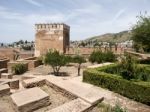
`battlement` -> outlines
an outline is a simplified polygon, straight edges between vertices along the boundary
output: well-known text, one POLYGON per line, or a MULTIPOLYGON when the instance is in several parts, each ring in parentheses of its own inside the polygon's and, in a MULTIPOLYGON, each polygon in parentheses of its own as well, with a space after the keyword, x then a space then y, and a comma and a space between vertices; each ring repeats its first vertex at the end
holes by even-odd
POLYGON ((56 29, 61 30, 70 30, 70 26, 67 25, 63 23, 49 23, 51 24, 47 23, 49 24, 35 24, 35 27, 36 31, 43 30, 58 30, 56 29))

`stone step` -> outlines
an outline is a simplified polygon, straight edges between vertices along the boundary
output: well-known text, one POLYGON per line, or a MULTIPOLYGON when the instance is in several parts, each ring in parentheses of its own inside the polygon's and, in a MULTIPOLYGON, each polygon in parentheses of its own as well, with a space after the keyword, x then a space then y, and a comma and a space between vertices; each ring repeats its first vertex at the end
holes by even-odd
POLYGON ((1 70, 0 68, 0 73, 7 73, 8 71, 8 69, 6 68, 2 68, 1 70))
POLYGON ((83 112, 91 107, 91 104, 88 103, 79 98, 76 99, 71 101, 60 106, 46 112, 83 112))
POLYGON ((1 78, 6 79, 12 79, 13 77, 14 76, 10 73, 2 73, 1 76, 1 78))
POLYGON ((34 110, 39 108, 40 107, 46 106, 50 104, 49 99, 49 95, 39 88, 38 87, 34 87, 34 88, 29 89, 18 92, 11 95, 11 96, 14 106, 17 111, 19 110, 21 112, 30 112, 34 110))
POLYGON ((10 88, 8 84, 3 84, 5 85, 0 85, 0 96, 7 95, 10 93, 10 88))

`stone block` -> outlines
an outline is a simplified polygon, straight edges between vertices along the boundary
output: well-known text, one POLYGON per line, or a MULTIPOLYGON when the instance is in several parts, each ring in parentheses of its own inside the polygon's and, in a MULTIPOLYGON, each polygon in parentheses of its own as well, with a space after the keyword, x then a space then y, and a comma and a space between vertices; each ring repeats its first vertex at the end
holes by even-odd
POLYGON ((74 100, 73 100, 60 106, 46 112, 83 112, 87 110, 91 107, 91 104, 88 103, 79 98, 74 100))
POLYGON ((6 79, 12 79, 13 75, 9 73, 2 73, 1 76, 1 78, 6 79))
POLYGON ((0 73, 7 73, 8 71, 8 69, 6 68, 2 68, 1 70, 0 68, 0 73))
POLYGON ((37 87, 33 88, 25 90, 24 90, 20 92, 15 93, 11 95, 12 100, 14 104, 15 109, 21 112, 32 112, 32 111, 44 106, 46 106, 50 104, 49 99, 49 95, 39 88, 37 87))
POLYGON ((6 95, 10 93, 10 88, 8 84, 3 84, 5 85, 0 85, 0 96, 6 95))
POLYGON ((11 89, 19 89, 19 79, 0 79, 0 82, 2 82, 2 84, 8 84, 11 89))
POLYGON ((9 84, 10 88, 13 89, 19 89, 19 79, 11 79, 8 84, 9 84))
POLYGON ((33 78, 31 79, 24 80, 23 79, 22 84, 25 88, 29 88, 39 86, 41 86, 45 84, 45 79, 41 78, 33 78))

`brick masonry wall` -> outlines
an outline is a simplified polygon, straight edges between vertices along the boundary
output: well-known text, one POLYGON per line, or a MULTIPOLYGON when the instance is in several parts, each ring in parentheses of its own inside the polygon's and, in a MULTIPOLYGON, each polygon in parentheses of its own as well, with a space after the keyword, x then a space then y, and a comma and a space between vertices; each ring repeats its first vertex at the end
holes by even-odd
POLYGON ((0 69, 3 68, 7 68, 7 64, 9 61, 9 59, 0 59, 0 69))
POLYGON ((123 52, 127 49, 125 48, 117 47, 116 49, 115 47, 109 48, 103 48, 105 47, 98 48, 90 47, 86 47, 72 48, 70 46, 69 50, 67 50, 66 54, 70 55, 79 54, 85 55, 89 55, 95 50, 100 50, 100 49, 104 52, 106 50, 110 50, 116 54, 120 54, 125 53, 123 52))

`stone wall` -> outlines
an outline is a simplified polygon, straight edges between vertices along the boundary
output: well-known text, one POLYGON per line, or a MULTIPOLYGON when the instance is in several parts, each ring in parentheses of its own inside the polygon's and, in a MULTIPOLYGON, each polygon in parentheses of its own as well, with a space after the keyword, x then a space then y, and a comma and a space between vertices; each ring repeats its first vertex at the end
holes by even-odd
POLYGON ((19 58, 22 59, 32 57, 34 56, 34 51, 21 51, 19 54, 19 58))
POLYGON ((108 48, 102 47, 100 48, 96 47, 98 48, 90 47, 82 47, 74 48, 70 47, 69 50, 67 50, 66 54, 69 55, 81 54, 84 55, 89 55, 95 50, 102 50, 103 52, 107 50, 110 50, 116 54, 123 54, 126 49, 129 49, 127 48, 120 47, 114 48, 116 47, 108 48))
POLYGON ((11 60, 14 60, 14 55, 15 57, 16 50, 12 48, 0 48, 0 58, 7 58, 11 60))

